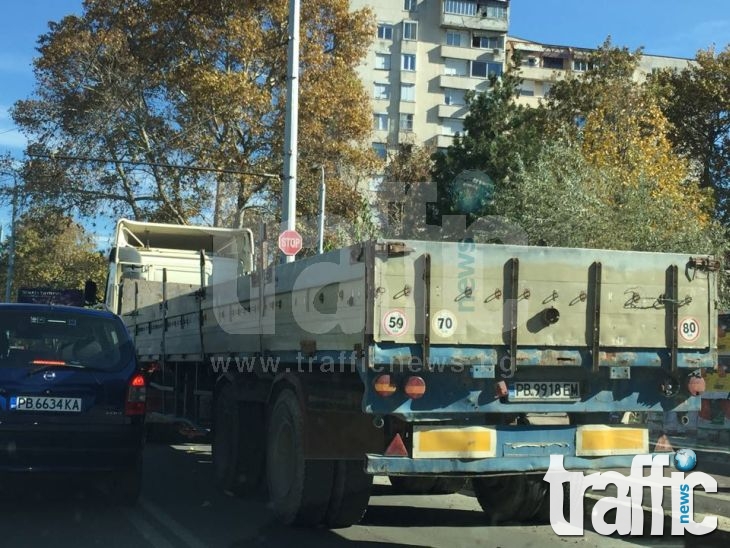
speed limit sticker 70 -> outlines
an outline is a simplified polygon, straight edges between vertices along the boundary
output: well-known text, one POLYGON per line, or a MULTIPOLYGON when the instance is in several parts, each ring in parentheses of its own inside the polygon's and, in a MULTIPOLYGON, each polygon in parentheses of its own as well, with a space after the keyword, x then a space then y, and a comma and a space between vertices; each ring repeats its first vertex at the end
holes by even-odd
POLYGON ((685 342, 693 342, 697 340, 701 333, 699 321, 692 317, 682 318, 679 324, 679 335, 685 342))
POLYGON ((387 312, 383 317, 382 325, 385 332, 394 337, 399 337, 407 331, 408 325, 407 317, 404 311, 399 309, 395 309, 387 312))

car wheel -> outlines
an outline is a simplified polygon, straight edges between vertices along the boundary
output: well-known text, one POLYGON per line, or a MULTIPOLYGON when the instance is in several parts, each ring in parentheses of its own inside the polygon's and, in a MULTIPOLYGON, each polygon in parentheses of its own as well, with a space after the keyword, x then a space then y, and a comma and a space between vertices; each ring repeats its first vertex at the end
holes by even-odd
POLYGON ((110 484, 110 496, 113 503, 125 506, 132 506, 136 504, 140 496, 142 487, 143 473, 142 461, 140 457, 137 463, 130 467, 115 473, 112 477, 110 484))

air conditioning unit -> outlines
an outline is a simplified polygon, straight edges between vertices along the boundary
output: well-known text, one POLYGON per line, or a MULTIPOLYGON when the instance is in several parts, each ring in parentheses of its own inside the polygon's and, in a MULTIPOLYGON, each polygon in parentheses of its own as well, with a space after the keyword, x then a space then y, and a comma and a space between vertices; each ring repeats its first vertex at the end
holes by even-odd
POLYGON ((495 56, 496 55, 500 54, 501 51, 500 48, 493 48, 492 52, 495 56))

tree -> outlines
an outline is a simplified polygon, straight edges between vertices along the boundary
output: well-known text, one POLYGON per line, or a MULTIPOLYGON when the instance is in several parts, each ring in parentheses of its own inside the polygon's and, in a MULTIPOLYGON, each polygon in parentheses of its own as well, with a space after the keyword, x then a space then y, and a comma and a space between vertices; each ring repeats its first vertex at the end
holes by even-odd
POLYGON ((626 182, 623 174, 607 162, 595 163, 586 157, 586 151, 581 143, 562 138, 549 144, 543 149, 534 165, 523 173, 511 193, 503 195, 499 208, 520 224, 528 234, 530 243, 554 246, 598 248, 650 251, 722 254, 727 245, 725 233, 715 220, 699 221, 692 195, 676 195, 662 190, 660 180, 651 177, 649 171, 641 171, 626 182))
MULTIPOLYGON (((35 61, 36 97, 17 103, 12 115, 29 136, 35 160, 26 172, 27 188, 37 197, 88 213, 110 211, 143 219, 184 223, 211 213, 217 226, 244 208, 275 208, 280 191, 280 181, 267 175, 282 172, 287 40, 287 1, 123 0, 88 0, 82 16, 66 16, 39 39, 40 57, 35 61), (214 168, 211 172, 176 169, 169 165, 214 168)), ((374 160, 364 142, 372 127, 369 103, 355 70, 375 31, 370 10, 350 12, 347 0, 306 0, 302 1, 299 165, 327 164, 332 200, 342 216, 354 215, 356 193, 348 175, 367 170, 374 160)), ((304 213, 317 207, 306 187, 316 185, 316 178, 302 169, 301 207, 304 213)))
POLYGON ((677 152, 688 157, 692 161, 702 187, 712 189, 717 202, 717 215, 726 226, 730 223, 730 92, 730 44, 717 54, 713 49, 698 52, 694 63, 681 72, 665 70, 656 74, 652 81, 655 90, 663 100, 661 104, 663 112, 672 124, 670 137, 677 152))
POLYGON ((435 153, 433 175, 438 187, 438 210, 440 215, 459 214, 466 215, 468 223, 495 212, 493 205, 494 194, 487 184, 469 183, 461 185, 459 176, 465 172, 483 172, 493 183, 497 194, 507 188, 518 173, 535 158, 542 142, 537 121, 538 111, 518 105, 515 101, 521 81, 518 71, 519 59, 515 58, 509 70, 499 78, 492 76, 490 80, 491 89, 480 93, 467 92, 466 98, 469 110, 464 123, 464 133, 455 137, 453 144, 444 152, 435 153))
MULTIPOLYGON (((99 287, 103 287, 106 278, 107 260, 97 249, 92 236, 82 227, 56 207, 43 206, 30 208, 17 220, 15 234, 15 257, 13 283, 13 296, 19 287, 43 287, 77 289, 83 289, 87 280, 94 280, 99 287)), ((5 287, 7 276, 8 254, 8 239, 0 250, 0 283, 5 287)))

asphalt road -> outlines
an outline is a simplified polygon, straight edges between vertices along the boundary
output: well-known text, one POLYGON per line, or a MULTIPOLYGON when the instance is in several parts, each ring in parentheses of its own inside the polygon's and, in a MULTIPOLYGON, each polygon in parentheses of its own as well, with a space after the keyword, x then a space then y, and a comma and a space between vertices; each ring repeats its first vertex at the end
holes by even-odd
POLYGON ((0 484, 0 547, 103 547, 170 548, 285 546, 326 548, 331 546, 396 547, 404 546, 473 547, 507 547, 596 546, 607 547, 650 546, 730 546, 730 536, 721 532, 708 537, 606 538, 589 531, 582 537, 559 538, 548 525, 487 526, 475 498, 463 494, 419 497, 395 496, 386 480, 378 478, 368 512, 362 524, 343 530, 306 530, 283 527, 275 522, 262 497, 234 498, 219 491, 212 482, 212 467, 209 446, 192 444, 170 445, 150 443, 146 449, 144 491, 138 507, 130 509, 115 507, 106 501, 101 485, 90 485, 77 478, 51 478, 29 477, 5 479, 0 484))

